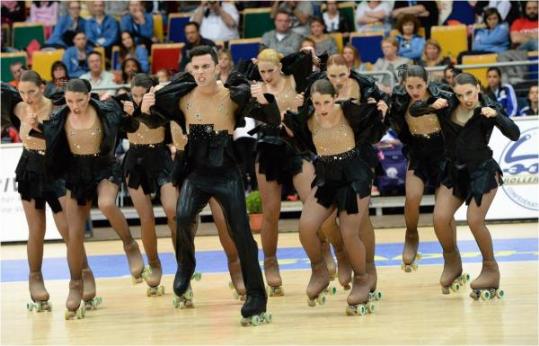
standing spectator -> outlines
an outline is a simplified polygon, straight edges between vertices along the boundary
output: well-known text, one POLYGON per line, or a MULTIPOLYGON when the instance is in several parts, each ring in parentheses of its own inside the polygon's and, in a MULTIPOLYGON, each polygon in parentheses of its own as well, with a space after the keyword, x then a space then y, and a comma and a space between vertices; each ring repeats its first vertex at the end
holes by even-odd
MULTIPOLYGON (((394 8, 391 14, 393 18, 398 19, 398 17, 404 14, 410 14, 418 17, 422 27, 426 28, 425 29, 426 39, 430 38, 431 27, 438 25, 439 11, 437 1, 395 1, 394 8)), ((458 3, 466 1, 464 1, 453 1, 454 8, 458 3)))
POLYGON ((49 37, 52 31, 52 28, 56 25, 58 17, 58 2, 54 1, 33 1, 30 10, 30 21, 33 23, 42 23, 45 27, 45 36, 49 37))
POLYGON ((44 93, 47 98, 49 98, 57 92, 63 91, 65 87, 65 84, 69 81, 69 77, 67 67, 62 61, 55 61, 51 67, 51 72, 52 80, 46 84, 45 92, 44 93))
POLYGON ((529 90, 527 101, 528 105, 520 110, 519 115, 522 116, 528 116, 537 115, 539 114, 538 95, 538 91, 539 87, 536 85, 532 85, 529 90))
POLYGON ((234 4, 230 2, 212 1, 202 1, 191 18, 191 21, 196 22, 200 25, 200 32, 202 36, 215 41, 226 41, 239 38, 238 28, 239 18, 239 14, 234 4))
MULTIPOLYGON (((441 47, 436 40, 431 39, 426 42, 423 54, 421 59, 418 63, 418 65, 425 67, 443 66, 448 65, 452 62, 449 57, 443 57, 441 54, 441 47)), ((434 72, 430 72, 429 74, 432 80, 436 81, 440 81, 444 78, 443 71, 438 71, 434 72)))
POLYGON ((300 35, 291 30, 290 14, 285 10, 279 9, 274 18, 275 30, 270 31, 265 33, 262 37, 261 49, 268 48, 274 49, 285 56, 297 52, 301 46, 302 38, 300 35))
POLYGON ((399 44, 399 55, 415 61, 419 60, 423 52, 425 44, 425 39, 417 34, 420 26, 420 23, 416 16, 409 14, 404 14, 397 20, 396 28, 399 32, 396 38, 399 44))
POLYGON ((26 69, 22 62, 18 61, 17 61, 10 64, 10 71, 13 77, 13 78, 9 83, 12 87, 18 88, 18 84, 20 80, 22 74, 26 69))
POLYGON ((149 51, 153 38, 153 18, 151 14, 145 12, 143 7, 140 1, 130 0, 128 8, 129 13, 123 16, 120 23, 120 29, 122 32, 127 31, 131 33, 135 39, 136 44, 144 44, 149 51))
POLYGON ((355 22, 356 31, 362 32, 375 31, 383 31, 386 35, 391 29, 389 21, 391 13, 391 6, 388 2, 376 1, 364 1, 356 8, 355 18, 355 22))
POLYGON ((475 32, 474 39, 472 46, 472 50, 475 52, 481 52, 498 53, 507 50, 509 47, 509 28, 507 23, 503 22, 500 14, 496 8, 486 8, 483 15, 483 20, 486 26, 484 29, 479 29, 475 32))
POLYGON ((290 20, 292 31, 302 36, 307 36, 309 32, 308 22, 310 18, 313 14, 313 7, 310 1, 274 1, 272 7, 272 12, 271 14, 272 18, 276 18, 277 13, 281 10, 287 11, 290 15, 290 20))
MULTIPOLYGON (((146 48, 143 44, 136 45, 132 33, 126 31, 121 33, 119 60, 120 66, 127 58, 133 58, 137 60, 140 64, 141 68, 141 72, 148 72, 149 69, 148 52, 146 48)), ((121 67, 119 66, 112 67, 117 70, 121 67)))
POLYGON ((104 1, 94 1, 89 5, 93 16, 88 21, 86 28, 86 33, 89 43, 96 47, 104 47, 108 58, 111 54, 112 46, 118 42, 119 30, 119 25, 115 18, 114 18, 109 15, 105 14, 105 6, 104 1))
POLYGON ((26 20, 26 16, 25 1, 6 1, 2 0, 1 3, 1 24, 7 24, 11 26, 13 22, 23 22, 26 20))
POLYGON ((218 79, 224 83, 226 82, 229 76, 233 69, 234 64, 233 63, 232 57, 230 51, 226 50, 222 50, 219 54, 218 64, 219 68, 219 72, 218 79))
POLYGON ((81 31, 81 32, 76 33, 73 39, 74 46, 68 48, 64 53, 63 59, 62 59, 68 70, 68 75, 73 78, 78 78, 84 73, 88 72, 87 58, 87 54, 92 51, 92 47, 87 44, 87 39, 85 33, 81 31))
POLYGON ((73 46, 73 40, 76 33, 81 32, 85 32, 87 23, 84 18, 80 17, 81 7, 80 1, 71 1, 67 3, 68 15, 60 17, 55 27, 51 36, 46 42, 46 46, 49 46, 59 48, 65 48, 73 46))
POLYGON ((488 84, 487 93, 501 105, 505 110, 507 115, 511 117, 516 115, 518 110, 517 103, 517 98, 515 92, 513 88, 510 84, 502 84, 502 77, 501 70, 497 67, 490 67, 487 71, 487 76, 488 84))
POLYGON ((114 93, 114 89, 113 74, 103 69, 103 64, 104 58, 99 52, 93 51, 87 55, 87 64, 90 71, 78 77, 81 79, 85 79, 89 81, 93 89, 98 88, 102 89, 104 88, 111 87, 111 90, 97 90, 98 94, 102 97, 106 94, 112 95, 114 93))
POLYGON ((186 40, 185 44, 182 50, 181 60, 179 70, 184 71, 187 64, 189 60, 189 51, 195 47, 205 45, 214 47, 215 43, 212 41, 201 36, 200 31, 200 25, 196 22, 189 22, 185 25, 184 30, 186 40))
POLYGON ((126 58, 128 59, 124 60, 121 66, 121 81, 119 81, 123 84, 130 84, 132 79, 137 73, 141 73, 141 66, 137 59, 131 58, 126 58))
POLYGON ((326 10, 322 14, 327 32, 336 32, 347 33, 353 31, 353 26, 348 21, 345 16, 342 15, 338 9, 337 2, 335 1, 326 1, 326 10))
POLYGON ((359 73, 364 72, 370 70, 370 64, 366 63, 362 63, 361 58, 356 48, 352 44, 348 44, 343 47, 343 52, 342 56, 346 62, 346 64, 349 69, 359 73))
POLYGON ((512 43, 518 47, 516 49, 528 51, 538 51, 538 1, 527 1, 526 3, 524 16, 514 21, 510 28, 511 39, 512 43))
MULTIPOLYGON (((374 65, 372 70, 379 71, 390 71, 393 75, 394 81, 396 81, 398 67, 402 65, 412 63, 409 59, 404 57, 398 56, 398 51, 399 47, 396 39, 391 37, 383 39, 382 44, 383 57, 378 59, 374 65)), ((386 88, 394 85, 388 76, 384 75, 381 80, 381 84, 383 84, 386 88)))
POLYGON ((315 47, 316 55, 322 55, 323 53, 327 53, 330 56, 337 53, 337 45, 334 38, 329 35, 325 33, 325 25, 323 19, 318 17, 314 17, 311 21, 310 28, 311 35, 310 37, 315 43, 315 47))

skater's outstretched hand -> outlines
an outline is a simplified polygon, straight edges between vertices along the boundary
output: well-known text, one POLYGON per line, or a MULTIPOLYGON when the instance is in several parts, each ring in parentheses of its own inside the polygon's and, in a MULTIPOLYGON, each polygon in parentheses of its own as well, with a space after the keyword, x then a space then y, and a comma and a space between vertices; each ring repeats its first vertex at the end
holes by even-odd
POLYGON ((134 105, 132 101, 121 101, 123 105, 123 109, 125 113, 129 116, 132 116, 134 112, 134 105))

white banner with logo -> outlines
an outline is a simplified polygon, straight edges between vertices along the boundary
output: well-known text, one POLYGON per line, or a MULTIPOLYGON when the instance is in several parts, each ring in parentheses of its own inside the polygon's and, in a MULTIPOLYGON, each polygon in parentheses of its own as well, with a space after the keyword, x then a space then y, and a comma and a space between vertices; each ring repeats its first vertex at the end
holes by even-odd
MULTIPOLYGON (((15 179, 15 170, 22 152, 22 144, 2 144, 0 147, 0 159, 2 163, 0 166, 0 186, 1 190, 0 201, 0 242, 26 241, 28 238, 28 226, 19 193, 17 191, 15 179)), ((46 219, 46 230, 45 239, 62 239, 56 227, 52 216, 52 212, 47 204, 46 219)))
MULTIPOLYGON (((513 119, 520 129, 521 134, 519 140, 514 142, 503 136, 499 130, 495 127, 490 140, 489 145, 493 151, 493 157, 499 164, 502 170, 504 184, 499 188, 487 215, 487 220, 514 219, 523 219, 538 218, 539 214, 539 116, 519 117, 513 119)), ((456 212, 455 219, 461 221, 466 219, 466 209, 465 205, 456 212)))

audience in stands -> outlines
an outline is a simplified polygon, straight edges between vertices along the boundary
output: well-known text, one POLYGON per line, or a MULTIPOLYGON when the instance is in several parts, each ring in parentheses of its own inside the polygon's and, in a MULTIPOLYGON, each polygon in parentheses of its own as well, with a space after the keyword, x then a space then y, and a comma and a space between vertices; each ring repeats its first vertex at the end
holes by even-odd
POLYGON ((184 46, 182 49, 181 60, 179 68, 180 71, 184 71, 186 66, 189 59, 189 51, 195 47, 202 45, 215 46, 214 42, 201 36, 200 31, 200 25, 196 22, 189 22, 185 25, 184 30, 186 41, 184 46))
POLYGON ((67 67, 69 76, 73 78, 78 78, 84 73, 88 72, 87 59, 87 54, 92 51, 92 47, 88 44, 87 39, 85 33, 81 31, 81 32, 76 33, 73 39, 74 46, 67 48, 64 53, 62 60, 67 67))
MULTIPOLYGON (((410 14, 417 17, 420 21, 421 25, 425 29, 426 39, 430 38, 431 27, 438 25, 439 13, 438 5, 436 1, 395 1, 394 4, 393 10, 390 15, 397 20, 402 15, 406 14, 410 14)), ((452 3, 461 2, 459 1, 455 1, 452 3)))
POLYGON ((202 36, 215 41, 226 41, 239 38, 238 26, 239 22, 239 13, 233 3, 217 1, 202 1, 191 18, 191 21, 196 22, 200 25, 200 32, 202 36))
POLYGON ((25 1, 7 1, 1 0, 1 24, 7 24, 11 26, 14 22, 24 22, 26 19, 26 14, 25 1))
POLYGON ((272 10, 271 14, 272 18, 276 18, 277 14, 280 10, 288 12, 290 16, 290 24, 293 31, 301 36, 307 36, 309 33, 309 20, 312 15, 313 17, 313 6, 311 1, 274 1, 272 5, 272 10))
POLYGON ((526 106, 520 110, 519 115, 521 116, 525 116, 538 115, 539 113, 539 108, 538 101, 539 103, 538 95, 539 87, 536 85, 532 85, 534 86, 531 86, 528 93, 527 102, 527 106, 526 106))
POLYGON ((116 0, 114 1, 105 1, 105 13, 115 18, 115 19, 119 19, 121 18, 128 13, 128 9, 129 1, 120 0, 116 0))
MULTIPOLYGON (((140 64, 142 72, 149 72, 149 67, 148 52, 146 48, 143 44, 136 45, 135 40, 132 33, 126 31, 121 33, 121 38, 119 48, 120 48, 119 57, 119 62, 120 66, 125 60, 129 58, 133 58, 137 60, 140 64)), ((117 70, 121 67, 115 65, 114 69, 117 70)))
POLYGON ((81 5, 80 1, 71 1, 67 3, 68 15, 60 17, 54 29, 52 34, 46 42, 46 46, 61 48, 65 48, 73 46, 74 38, 76 33, 86 31, 86 20, 80 16, 81 9, 81 5))
POLYGON ((279 9, 276 13, 274 19, 275 29, 265 33, 262 37, 261 49, 268 48, 274 49, 285 56, 297 52, 301 45, 302 37, 291 29, 291 21, 289 12, 285 10, 279 9))
POLYGON ((218 64, 219 68, 219 72, 218 79, 224 83, 226 82, 229 76, 232 71, 234 66, 232 58, 230 51, 226 50, 222 50, 219 54, 218 64))
POLYGON ((359 54, 356 48, 352 44, 348 44, 343 47, 343 51, 342 55, 346 63, 348 68, 355 71, 359 73, 367 71, 372 67, 370 63, 363 63, 359 54))
POLYGON ((461 69, 457 68, 453 65, 451 64, 446 67, 443 72, 443 78, 442 82, 452 87, 455 85, 454 80, 457 75, 463 72, 461 69))
POLYGON ((510 31, 512 43, 518 47, 516 49, 528 51, 538 51, 538 1, 527 1, 525 7, 525 12, 523 17, 517 19, 512 23, 510 31))
POLYGON ((19 61, 16 61, 10 64, 10 71, 13 79, 9 82, 10 85, 16 88, 17 88, 22 74, 25 70, 27 70, 23 63, 19 61))
POLYGON ((107 71, 103 67, 104 58, 99 52, 93 51, 87 55, 87 64, 90 71, 80 76, 79 78, 89 80, 93 90, 97 88, 102 89, 97 91, 101 98, 106 94, 112 95, 113 93, 115 83, 113 82, 114 77, 112 73, 107 71), (112 89, 103 89, 108 87, 112 89))
POLYGON ((45 92, 44 93, 46 97, 50 97, 52 95, 56 93, 64 90, 66 84, 69 80, 69 76, 68 72, 67 67, 62 61, 55 61, 51 67, 51 76, 52 80, 46 84, 45 92))
POLYGON ((105 6, 104 1, 93 1, 90 5, 90 9, 92 13, 92 17, 88 20, 86 28, 86 33, 89 43, 96 47, 104 47, 107 55, 109 58, 113 45, 117 44, 119 35, 119 25, 115 18, 105 13, 105 6))
POLYGON ((33 1, 30 10, 30 23, 42 23, 45 27, 45 32, 47 38, 52 33, 52 29, 56 24, 58 19, 59 7, 58 2, 54 1, 33 1))
POLYGON ((508 21, 508 16, 511 10, 512 6, 511 1, 507 0, 490 0, 486 6, 486 8, 496 8, 497 10, 500 15, 500 22, 503 21, 508 21))
MULTIPOLYGON (((373 70, 378 71, 387 71, 393 74, 394 79, 396 82, 397 71, 398 67, 405 64, 410 64, 411 60, 405 57, 399 56, 398 53, 399 45, 396 38, 392 37, 388 37, 383 39, 381 45, 382 47, 383 57, 378 59, 373 66, 373 70)), ((380 80, 381 84, 387 87, 392 85, 390 77, 385 73, 380 80)))
POLYGON ((493 99, 497 100, 500 104, 505 110, 508 116, 512 117, 516 115, 518 109, 517 102, 517 98, 515 92, 513 88, 510 84, 502 84, 502 75, 501 70, 497 67, 490 67, 487 71, 488 89, 487 87, 486 91, 493 99))
POLYGON ((142 71, 141 66, 138 60, 134 58, 127 58, 122 62, 121 69, 121 76, 120 74, 121 79, 119 82, 122 84, 130 84, 132 79, 133 78, 135 74, 143 72, 142 71))
MULTIPOLYGON (((435 39, 430 39, 425 43, 425 47, 422 55, 421 60, 418 61, 418 65, 425 67, 445 66, 451 63, 450 57, 443 57, 441 53, 442 50, 440 45, 435 39)), ((430 77, 437 81, 441 81, 444 78, 443 71, 437 71, 435 72, 430 72, 430 77)))
POLYGON ((143 6, 140 1, 130 0, 128 7, 128 13, 121 18, 120 25, 120 30, 123 32, 127 31, 131 33, 135 40, 136 44, 144 44, 148 50, 150 49, 153 39, 153 17, 150 13, 146 13, 143 6))
POLYGON ((320 55, 326 52, 329 56, 337 53, 337 44, 334 38, 328 34, 325 33, 325 25, 323 19, 318 17, 311 18, 310 31, 310 38, 315 42, 315 47, 316 55, 320 55))
POLYGON ((399 45, 399 56, 401 56, 416 61, 420 59, 424 49, 426 39, 418 35, 418 32, 420 27, 420 23, 416 16, 409 14, 404 14, 399 17, 396 27, 399 33, 396 37, 399 45))
MULTIPOLYGON (((170 71, 168 69, 162 68, 156 72, 156 76, 158 84, 158 87, 161 88, 165 86, 170 83, 171 75, 170 71)), ((156 89, 158 89, 157 87, 156 85, 156 89)))
POLYGON ((346 33, 353 31, 353 25, 351 25, 344 15, 342 15, 338 8, 337 1, 325 1, 326 9, 322 14, 326 29, 329 33, 333 32, 337 32, 346 33))
POLYGON ((383 31, 387 35, 391 29, 390 21, 391 9, 391 3, 384 1, 362 1, 357 7, 355 15, 355 27, 358 32, 379 31, 383 31))
POLYGON ((509 47, 509 28, 507 23, 503 22, 500 14, 496 8, 488 8, 484 10, 483 19, 486 28, 476 30, 472 46, 472 50, 476 52, 498 53, 507 50, 509 47))

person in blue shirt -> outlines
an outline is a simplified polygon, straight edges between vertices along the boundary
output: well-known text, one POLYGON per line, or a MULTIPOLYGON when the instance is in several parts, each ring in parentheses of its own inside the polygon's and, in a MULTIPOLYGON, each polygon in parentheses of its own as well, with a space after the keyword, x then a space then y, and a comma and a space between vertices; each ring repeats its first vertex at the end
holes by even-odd
POLYGON ((139 63, 141 68, 141 72, 147 73, 149 69, 149 65, 148 52, 144 45, 136 45, 132 33, 126 31, 121 33, 120 48, 119 59, 117 59, 116 64, 112 69, 119 70, 120 66, 126 59, 131 58, 136 59, 139 63))
POLYGON ((105 49, 106 55, 110 57, 110 53, 112 49, 112 46, 118 42, 119 32, 119 25, 115 18, 105 14, 105 8, 104 1, 93 1, 92 6, 93 17, 88 20, 86 26, 86 34, 90 44, 97 47, 104 47, 105 49))
POLYGON ((538 115, 539 113, 539 102, 538 93, 539 87, 536 85, 532 85, 529 90, 527 101, 527 106, 523 107, 519 112, 519 116, 527 116, 538 115))
POLYGON ((47 41, 45 47, 67 48, 73 45, 73 39, 76 33, 81 31, 85 32, 87 23, 85 19, 80 17, 81 5, 79 1, 70 1, 68 4, 68 15, 60 17, 50 37, 47 41))
POLYGON ((473 51, 479 51, 497 53, 505 51, 509 48, 509 28, 506 22, 502 22, 500 14, 496 8, 486 8, 482 17, 487 28, 479 29, 475 32, 472 48, 473 51))
POLYGON ((400 34, 396 37, 399 45, 398 54, 403 57, 416 61, 421 58, 425 44, 425 39, 417 34, 420 26, 420 23, 416 16, 409 14, 403 14, 397 22, 396 27, 400 34))
POLYGON ((92 51, 92 47, 87 44, 87 40, 86 36, 84 32, 80 31, 81 32, 76 33, 73 39, 74 46, 68 48, 64 53, 62 60, 67 67, 68 75, 73 78, 79 78, 83 74, 89 71, 87 64, 87 55, 92 51))
POLYGON ((518 106, 517 103, 517 98, 515 92, 513 88, 510 84, 502 84, 502 77, 501 70, 497 67, 490 67, 487 71, 488 88, 486 89, 487 93, 501 105, 504 109, 507 115, 510 117, 517 115, 518 106))
POLYGON ((128 7, 129 13, 122 17, 120 23, 120 29, 122 32, 127 31, 133 34, 136 44, 144 44, 148 49, 151 47, 153 35, 153 18, 151 14, 145 12, 143 7, 140 1, 130 1, 128 7))

